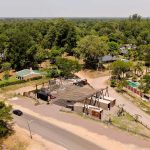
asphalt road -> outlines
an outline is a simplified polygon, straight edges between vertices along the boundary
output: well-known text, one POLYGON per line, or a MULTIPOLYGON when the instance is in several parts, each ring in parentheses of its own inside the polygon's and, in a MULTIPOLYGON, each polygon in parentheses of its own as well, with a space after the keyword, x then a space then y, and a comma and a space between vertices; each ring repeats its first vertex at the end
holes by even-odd
POLYGON ((28 130, 28 123, 27 123, 28 121, 30 126, 32 133, 34 139, 34 134, 38 134, 39 135, 43 138, 47 140, 55 143, 62 146, 63 147, 69 150, 101 150, 103 149, 93 143, 69 132, 68 131, 53 125, 46 122, 37 118, 27 114, 23 114, 23 116, 19 116, 13 115, 15 121, 17 125, 28 130))

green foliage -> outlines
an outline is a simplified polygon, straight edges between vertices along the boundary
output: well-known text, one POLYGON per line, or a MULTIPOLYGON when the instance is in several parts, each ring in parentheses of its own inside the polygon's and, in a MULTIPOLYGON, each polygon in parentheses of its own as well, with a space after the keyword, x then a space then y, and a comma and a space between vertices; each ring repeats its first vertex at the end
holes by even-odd
POLYGON ((5 87, 11 85, 19 84, 24 82, 26 81, 16 79, 15 77, 10 77, 9 79, 5 80, 5 79, 1 81, 0 82, 0 88, 5 87))
POLYGON ((71 55, 81 56, 84 58, 86 66, 95 69, 99 66, 101 62, 97 58, 109 53, 113 55, 118 55, 119 51, 119 46, 125 44, 134 44, 138 47, 135 51, 134 49, 129 50, 129 54, 126 56, 130 59, 137 60, 143 60, 148 68, 150 65, 150 29, 149 27, 150 23, 150 19, 145 19, 141 18, 138 14, 134 14, 127 19, 62 19, 24 20, 12 20, 14 19, 6 20, 0 20, 0 69, 2 68, 1 64, 7 62, 11 63, 11 68, 19 70, 30 67, 35 68, 44 60, 51 57, 51 49, 55 54, 57 53, 55 50, 61 51, 57 56, 60 56, 62 51, 69 53, 71 55))
POLYGON ((0 101, 0 136, 1 138, 6 136, 10 134, 12 131, 12 127, 10 123, 12 120, 11 113, 12 107, 11 106, 7 106, 4 102, 0 101))
POLYGON ((4 80, 8 80, 9 78, 9 71, 7 69, 4 73, 3 78, 4 80))
POLYGON ((124 74, 128 72, 129 70, 130 72, 130 68, 131 69, 133 65, 132 62, 127 62, 120 60, 113 62, 111 66, 112 70, 112 74, 117 76, 118 79, 124 78, 124 74))
POLYGON ((2 69, 3 71, 7 71, 10 70, 11 66, 12 65, 8 62, 6 62, 2 64, 2 69))
POLYGON ((144 75, 143 79, 144 79, 145 86, 144 87, 144 91, 145 93, 149 93, 150 91, 150 75, 146 74, 148 75, 144 75))
POLYGON ((56 60, 56 65, 61 72, 61 74, 59 75, 66 77, 68 77, 72 75, 72 74, 81 70, 81 65, 77 62, 79 61, 69 60, 65 58, 58 57, 56 60))
POLYGON ((109 49, 109 53, 113 55, 118 55, 119 53, 119 47, 118 43, 117 43, 113 41, 108 43, 109 49))
POLYGON ((77 45, 76 52, 81 55, 80 56, 84 58, 85 62, 87 67, 97 68, 99 60, 98 62, 99 57, 100 58, 106 54, 107 54, 108 48, 108 38, 106 37, 101 37, 90 35, 91 36, 87 36, 80 40, 77 45))
POLYGON ((54 47, 49 51, 48 56, 48 57, 51 61, 55 61, 56 57, 60 56, 64 53, 64 49, 63 48, 59 49, 56 49, 56 47, 54 47))
POLYGON ((118 92, 122 92, 123 91, 123 87, 124 87, 129 84, 128 83, 127 81, 123 79, 124 80, 120 80, 117 85, 117 90, 118 92))
POLYGON ((51 67, 53 68, 48 69, 47 74, 46 76, 52 78, 56 78, 60 76, 61 75, 61 71, 56 67, 51 67))
POLYGON ((137 21, 140 21, 141 20, 141 16, 137 14, 133 14, 133 15, 129 17, 129 19, 137 21))
POLYGON ((114 80, 111 80, 111 82, 110 86, 112 87, 116 87, 116 80, 112 79, 114 80))

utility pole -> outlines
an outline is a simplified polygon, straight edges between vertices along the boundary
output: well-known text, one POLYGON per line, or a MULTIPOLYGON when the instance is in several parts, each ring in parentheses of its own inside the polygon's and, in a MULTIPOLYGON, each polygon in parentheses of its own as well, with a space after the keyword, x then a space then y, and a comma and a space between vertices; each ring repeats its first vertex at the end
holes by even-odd
POLYGON ((32 140, 32 134, 30 126, 30 124, 32 121, 33 120, 28 121, 27 119, 28 130, 29 128, 30 137, 32 140))

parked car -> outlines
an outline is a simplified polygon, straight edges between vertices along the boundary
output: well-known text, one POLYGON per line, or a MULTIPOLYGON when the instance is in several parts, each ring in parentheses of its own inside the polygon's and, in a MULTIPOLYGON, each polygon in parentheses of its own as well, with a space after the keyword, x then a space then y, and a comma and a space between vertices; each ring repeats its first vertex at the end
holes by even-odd
POLYGON ((13 114, 14 114, 18 116, 19 116, 23 115, 23 112, 21 110, 15 109, 17 110, 13 110, 13 114))

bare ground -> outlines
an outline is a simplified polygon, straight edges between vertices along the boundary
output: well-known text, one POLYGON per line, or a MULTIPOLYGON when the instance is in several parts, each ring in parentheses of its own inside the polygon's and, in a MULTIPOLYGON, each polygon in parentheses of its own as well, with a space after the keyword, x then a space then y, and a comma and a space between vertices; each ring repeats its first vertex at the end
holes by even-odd
POLYGON ((15 134, 14 134, 7 139, 5 141, 3 145, 3 148, 7 150, 50 150, 48 149, 55 150, 65 150, 65 149, 55 144, 50 142, 43 139, 39 136, 38 135, 34 135, 34 139, 30 139, 28 131, 17 126, 15 126, 15 134))

